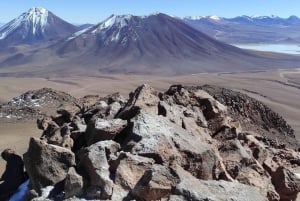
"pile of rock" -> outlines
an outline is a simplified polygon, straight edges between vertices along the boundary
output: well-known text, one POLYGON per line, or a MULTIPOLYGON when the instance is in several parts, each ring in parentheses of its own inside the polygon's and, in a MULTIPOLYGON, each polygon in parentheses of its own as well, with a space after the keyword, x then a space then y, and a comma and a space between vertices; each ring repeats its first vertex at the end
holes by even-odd
MULTIPOLYGON (((78 200, 82 199, 101 200, 166 200, 170 201, 189 200, 233 200, 237 201, 250 200, 267 200, 271 201, 282 200, 294 200, 300 190, 300 181, 294 169, 300 164, 300 155, 287 140, 286 146, 280 146, 270 143, 263 134, 270 132, 266 128, 264 133, 258 133, 250 129, 255 127, 255 122, 248 121, 253 125, 244 129, 240 122, 245 120, 245 115, 241 120, 231 113, 232 108, 221 103, 208 93, 198 88, 186 88, 180 85, 172 86, 164 93, 159 92, 147 85, 142 85, 131 93, 128 102, 118 94, 115 94, 78 108, 66 109, 60 109, 57 116, 49 118, 42 118, 37 121, 38 126, 43 132, 41 139, 31 138, 28 150, 24 155, 24 163, 30 179, 30 198, 36 201, 43 200, 78 200)), ((289 134, 286 138, 293 138, 289 134)))
MULTIPOLYGON (((228 111, 230 115, 237 119, 240 119, 240 122, 244 128, 252 130, 256 130, 256 132, 262 133, 266 136, 268 136, 268 133, 271 133, 270 137, 274 139, 274 134, 278 139, 280 141, 286 141, 285 136, 289 136, 293 138, 287 138, 292 140, 295 136, 294 131, 281 116, 262 103, 244 94, 227 89, 210 85, 206 85, 199 87, 189 87, 194 89, 196 88, 201 89, 206 91, 216 99, 216 100, 225 105, 228 106, 228 111)), ((288 142, 292 145, 294 140, 288 142)))
POLYGON ((80 105, 80 101, 68 94, 67 93, 51 89, 52 88, 43 88, 39 90, 29 91, 19 96, 14 98, 10 101, 8 103, 4 103, 0 104, 0 118, 17 119, 31 119, 40 117, 46 115, 50 111, 56 108, 58 108, 64 105, 69 105, 76 106, 80 105))

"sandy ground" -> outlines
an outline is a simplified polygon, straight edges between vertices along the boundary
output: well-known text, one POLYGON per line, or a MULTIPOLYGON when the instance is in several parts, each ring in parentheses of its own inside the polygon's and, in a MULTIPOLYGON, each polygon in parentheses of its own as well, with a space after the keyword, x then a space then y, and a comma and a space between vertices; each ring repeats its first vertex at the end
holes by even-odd
MULTIPOLYGON (((36 122, 17 122, 19 123, 11 122, 6 122, 8 123, 1 122, 0 127, 0 134, 1 138, 0 143, 0 149, 1 151, 6 148, 11 148, 17 151, 17 153, 22 154, 26 152, 29 142, 30 137, 40 137, 41 135, 41 131, 36 128, 35 123, 36 122)), ((5 166, 5 162, 4 162, 1 157, 0 164, 0 172, 1 174, 4 170, 5 166)))
MULTIPOLYGON (((121 75, 106 75, 99 77, 83 77, 51 78, 47 79, 41 78, 0 78, 0 101, 7 101, 16 96, 29 90, 38 89, 45 87, 49 87, 67 92, 76 97, 81 97, 88 94, 95 94, 106 95, 115 92, 120 92, 127 97, 129 92, 133 90, 139 85, 143 83, 147 83, 159 90, 166 90, 172 84, 196 85, 211 84, 222 86, 243 92, 265 103, 275 111, 282 115, 294 129, 298 140, 300 139, 300 70, 291 70, 287 71, 281 70, 276 71, 249 73, 227 74, 198 74, 186 76, 174 77, 129 76, 121 75)), ((1 138, 0 145, 0 151, 7 147, 15 148, 20 153, 24 153, 27 148, 30 136, 40 136, 41 132, 36 129, 35 122, 19 123, 5 123, 1 122, 0 127, 0 134, 1 138)), ((2 172, 4 164, 0 159, 0 172, 2 172)))

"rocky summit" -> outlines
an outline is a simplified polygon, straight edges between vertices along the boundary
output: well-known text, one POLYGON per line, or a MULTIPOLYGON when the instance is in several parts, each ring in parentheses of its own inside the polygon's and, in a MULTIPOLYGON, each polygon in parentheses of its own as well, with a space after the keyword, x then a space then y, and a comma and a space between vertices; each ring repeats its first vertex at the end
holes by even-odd
POLYGON ((214 86, 186 87, 179 85, 172 86, 165 92, 160 92, 147 85, 142 85, 129 94, 128 101, 117 93, 106 97, 91 96, 75 101, 77 106, 71 109, 60 108, 57 115, 49 117, 43 115, 37 121, 37 127, 43 131, 40 139, 32 138, 27 151, 23 158, 30 181, 29 199, 36 201, 53 200, 109 200, 118 201, 131 200, 150 201, 154 200, 177 201, 206 201, 280 201, 295 200, 300 189, 300 176, 297 168, 300 164, 299 144, 295 141, 294 132, 284 119, 263 104, 243 94, 214 86))

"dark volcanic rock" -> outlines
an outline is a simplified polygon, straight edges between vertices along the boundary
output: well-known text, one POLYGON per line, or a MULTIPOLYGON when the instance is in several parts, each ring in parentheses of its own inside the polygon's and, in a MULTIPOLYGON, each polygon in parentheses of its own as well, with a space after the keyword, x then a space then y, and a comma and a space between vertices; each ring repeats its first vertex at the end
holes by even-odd
POLYGON ((79 154, 79 166, 83 167, 85 171, 88 176, 89 184, 87 191, 87 197, 91 199, 108 199, 112 197, 113 191, 113 182, 110 177, 109 165, 108 162, 109 158, 108 158, 110 154, 115 154, 119 150, 120 146, 116 142, 110 141, 103 141, 96 143, 85 149, 79 154))
POLYGON ((148 113, 141 113, 132 119, 133 127, 132 132, 126 145, 126 147, 131 147, 131 153, 152 158, 159 164, 166 164, 172 162, 178 163, 188 171, 192 173, 195 177, 203 179, 213 179, 213 170, 218 158, 215 156, 214 151, 206 142, 199 139, 193 134, 188 132, 182 128, 170 122, 165 118, 161 116, 146 114, 148 113))
POLYGON ((95 143, 99 141, 109 140, 113 140, 117 134, 119 134, 127 125, 127 121, 121 119, 117 119, 107 120, 98 118, 89 123, 85 136, 86 137, 87 145, 90 145, 95 143))
POLYGON ((179 167, 176 167, 175 170, 181 180, 179 184, 177 185, 173 195, 170 196, 169 201, 187 201, 194 200, 207 201, 205 200, 214 201, 225 201, 229 200, 234 201, 246 201, 250 200, 261 201, 267 201, 268 199, 261 194, 257 188, 233 182, 219 181, 208 181, 198 180, 191 176, 190 174, 179 167))
POLYGON ((75 196, 80 196, 83 192, 83 180, 82 176, 78 175, 75 169, 76 168, 71 167, 69 170, 65 180, 64 188, 65 192, 65 198, 69 198, 75 196))
POLYGON ((275 129, 280 132, 280 134, 288 136, 295 137, 293 129, 291 128, 283 118, 273 111, 268 107, 262 103, 244 94, 227 89, 208 85, 206 85, 200 88, 204 90, 210 94, 217 100, 223 104, 229 107, 231 112, 234 117, 238 117, 241 116, 241 123, 244 123, 245 127, 248 122, 242 122, 245 121, 250 120, 252 124, 253 124, 267 130, 275 129))
POLYGON ((298 167, 300 163, 300 153, 293 148, 298 146, 290 126, 277 114, 269 109, 261 103, 242 94, 225 89, 207 86, 199 87, 185 87, 181 85, 171 86, 164 94, 147 85, 142 85, 132 92, 127 102, 120 96, 115 94, 102 98, 98 96, 88 96, 87 100, 81 99, 76 107, 66 107, 58 111, 58 115, 37 120, 38 129, 43 130, 42 140, 32 139, 27 153, 24 155, 25 165, 31 181, 31 188, 41 194, 36 200, 69 200, 90 199, 121 201, 128 200, 163 200, 176 201, 187 200, 240 201, 253 200, 264 201, 295 200, 300 189, 298 167))
POLYGON ((125 119, 129 119, 133 117, 141 110, 142 110, 149 113, 158 114, 158 101, 159 103, 158 93, 155 89, 148 85, 144 84, 136 89, 135 91, 130 93, 130 97, 127 103, 123 109, 122 109, 118 115, 119 118, 125 119))
POLYGON ((28 150, 24 155, 24 161, 25 167, 29 176, 32 188, 39 192, 42 188, 53 185, 57 184, 65 179, 70 167, 75 166, 75 156, 70 150, 60 147, 54 145, 50 145, 42 141, 37 139, 31 138, 28 150))
POLYGON ((177 175, 168 168, 164 166, 160 165, 153 165, 153 167, 149 170, 147 170, 143 176, 138 182, 134 188, 132 192, 134 196, 143 200, 149 201, 154 200, 162 200, 160 199, 169 197, 172 191, 179 181, 179 179, 177 175))
POLYGON ((272 176, 272 183, 274 184, 275 188, 279 194, 280 195, 280 199, 281 201, 296 200, 298 192, 300 191, 300 179, 293 173, 289 170, 284 168, 285 167, 279 167, 276 171, 272 176))

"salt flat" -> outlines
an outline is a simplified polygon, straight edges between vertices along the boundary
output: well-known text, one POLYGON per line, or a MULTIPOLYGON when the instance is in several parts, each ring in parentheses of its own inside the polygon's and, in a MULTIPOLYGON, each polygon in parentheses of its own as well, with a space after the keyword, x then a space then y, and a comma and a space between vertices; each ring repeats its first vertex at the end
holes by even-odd
POLYGON ((300 46, 296 44, 232 44, 235 46, 244 49, 256 50, 260 51, 271 52, 283 53, 290 54, 300 54, 300 46))

